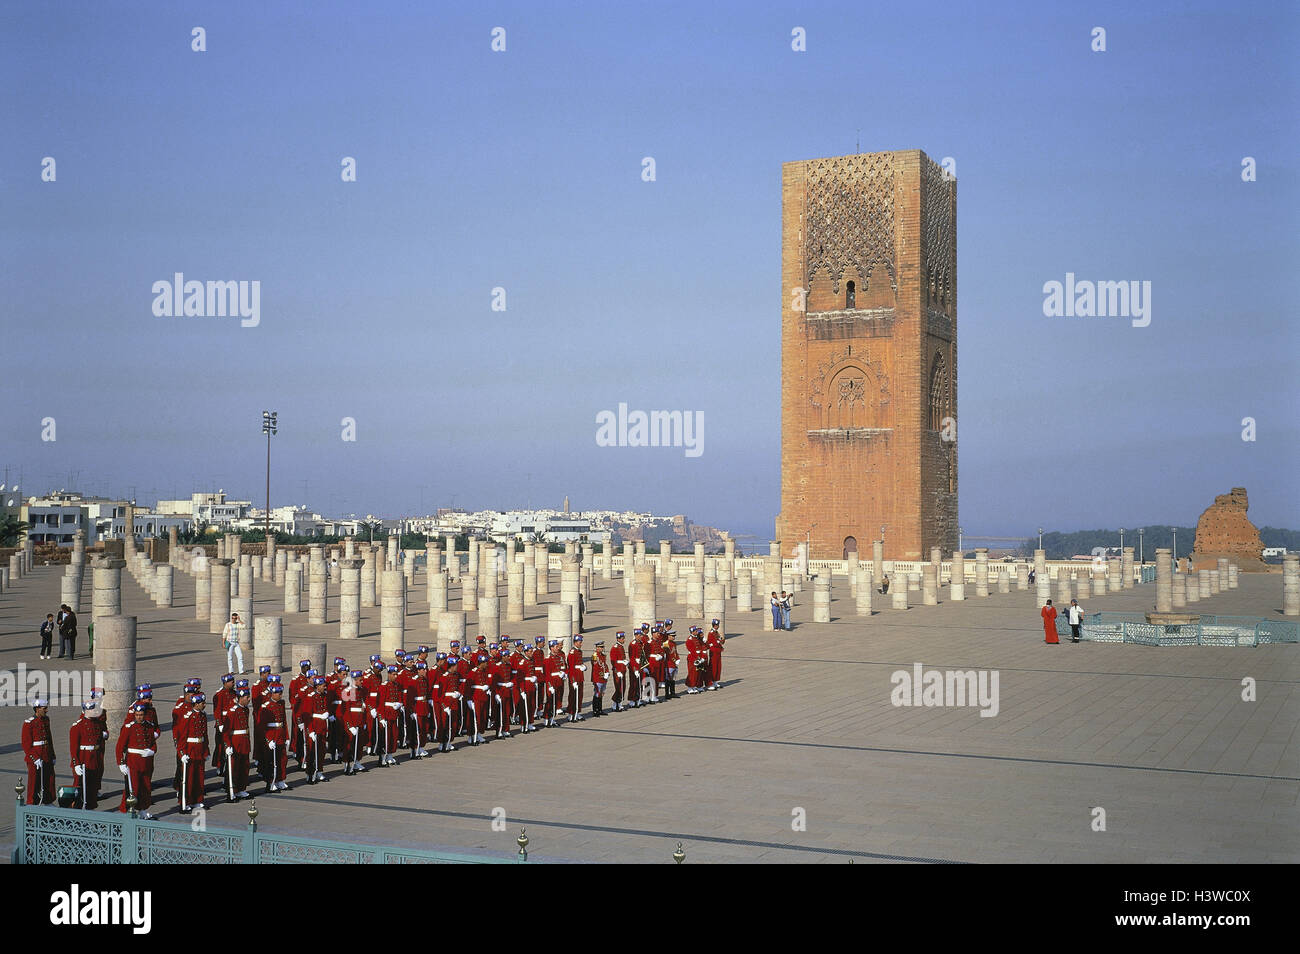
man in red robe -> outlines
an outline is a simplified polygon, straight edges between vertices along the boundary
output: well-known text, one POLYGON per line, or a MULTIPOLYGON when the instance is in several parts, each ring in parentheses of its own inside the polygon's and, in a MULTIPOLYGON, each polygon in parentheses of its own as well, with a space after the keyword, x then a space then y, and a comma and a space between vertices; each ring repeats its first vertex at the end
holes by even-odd
POLYGON ((1041 612, 1044 626, 1045 638, 1045 643, 1050 644, 1060 644, 1057 635, 1056 620, 1058 615, 1056 608, 1052 605, 1052 601, 1049 598, 1041 612))

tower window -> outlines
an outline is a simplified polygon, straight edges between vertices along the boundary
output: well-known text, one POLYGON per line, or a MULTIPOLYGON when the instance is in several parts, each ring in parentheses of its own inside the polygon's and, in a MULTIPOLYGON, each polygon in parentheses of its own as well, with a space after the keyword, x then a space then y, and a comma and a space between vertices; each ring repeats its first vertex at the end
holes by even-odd
POLYGON ((851 280, 846 283, 846 308, 851 309, 855 308, 855 293, 856 289, 855 282, 851 280))
POLYGON ((940 430, 947 410, 948 384, 948 376, 946 366, 942 354, 936 354, 932 366, 930 379, 929 430, 940 430))

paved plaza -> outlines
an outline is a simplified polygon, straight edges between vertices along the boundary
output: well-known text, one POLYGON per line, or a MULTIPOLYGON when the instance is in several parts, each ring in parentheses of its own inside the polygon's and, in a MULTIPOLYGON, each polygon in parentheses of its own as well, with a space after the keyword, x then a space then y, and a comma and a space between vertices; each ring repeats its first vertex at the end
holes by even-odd
MULTIPOLYGON (((830 624, 810 624, 812 587, 797 596, 792 633, 763 632, 761 610, 739 615, 729 604, 723 689, 640 709, 406 763, 344 779, 341 766, 329 766, 330 783, 309 787, 291 772, 291 792, 256 798, 262 830, 496 856, 510 855, 523 825, 534 861, 668 863, 679 840, 690 862, 1295 862, 1300 859, 1300 644, 1252 648, 1160 647, 1092 643, 1045 645, 1034 590, 949 602, 896 611, 880 598, 870 619, 856 617, 847 580, 836 577, 830 624), (982 718, 978 707, 895 707, 891 674, 918 664, 941 670, 997 670, 998 715, 982 718), (1257 701, 1241 700, 1246 676, 1256 682, 1257 701), (506 812, 505 831, 491 827, 496 808, 506 812), (1094 831, 1096 808, 1104 809, 1105 831, 1094 831)), ((158 609, 129 573, 123 572, 123 613, 138 616, 138 681, 151 681, 164 728, 154 777, 160 819, 179 822, 169 786, 174 753, 166 724, 181 682, 198 674, 212 693, 226 665, 219 638, 194 618, 195 580, 177 572, 175 607, 158 609)), ((0 670, 61 665, 38 659, 39 621, 58 608, 62 567, 39 567, 0 596, 0 670)), ((379 607, 362 609, 361 639, 339 640, 337 587, 332 585, 326 625, 308 625, 306 612, 284 616, 285 662, 294 641, 318 640, 356 666, 379 649, 379 607)), ((1196 604, 1195 612, 1281 617, 1282 575, 1241 574, 1239 587, 1196 604)), ((622 583, 593 577, 586 647, 626 627, 628 606, 622 583)), ((8 792, 24 772, 18 734, 29 707, 0 708, 0 776, 8 792)), ((1140 611, 1154 605, 1154 583, 1084 601, 1089 610, 1140 611)), ((431 643, 422 573, 410 593, 406 648, 431 643)), ((70 784, 66 743, 75 708, 51 708, 60 784, 70 784)), ((242 826, 247 805, 218 804, 220 781, 209 780, 209 827, 242 826)), ((283 588, 257 581, 254 613, 283 616, 283 588)), ((546 602, 503 630, 530 639, 547 631, 546 602)), ((692 622, 660 586, 658 615, 674 617, 681 638, 692 622)), ((105 808, 117 806, 122 778, 110 765, 104 776, 105 808)), ((13 840, 13 811, 0 810, 0 846, 7 861, 13 840)), ((78 650, 83 654, 90 613, 91 573, 86 573, 78 650)))

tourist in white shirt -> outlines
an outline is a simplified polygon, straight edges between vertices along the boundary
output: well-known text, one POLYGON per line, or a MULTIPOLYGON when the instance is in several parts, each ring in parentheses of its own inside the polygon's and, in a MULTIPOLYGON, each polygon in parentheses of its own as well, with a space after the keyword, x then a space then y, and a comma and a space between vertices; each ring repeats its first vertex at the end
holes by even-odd
POLYGON ((238 613, 232 611, 230 620, 223 628, 222 634, 223 646, 227 652, 228 662, 227 671, 241 674, 245 672, 239 637, 244 625, 240 620, 238 613))
POLYGON ((1083 610, 1079 605, 1077 599, 1072 599, 1067 611, 1068 622, 1071 628, 1072 636, 1072 642, 1076 643, 1080 641, 1081 626, 1084 614, 1083 610))

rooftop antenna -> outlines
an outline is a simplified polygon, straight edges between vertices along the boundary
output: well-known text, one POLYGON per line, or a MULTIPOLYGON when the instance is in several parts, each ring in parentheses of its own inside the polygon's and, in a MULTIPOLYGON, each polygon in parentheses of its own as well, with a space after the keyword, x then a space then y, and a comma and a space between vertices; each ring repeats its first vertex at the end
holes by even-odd
POLYGON ((860 154, 860 127, 857 131, 857 139, 855 145, 855 154, 860 154))

